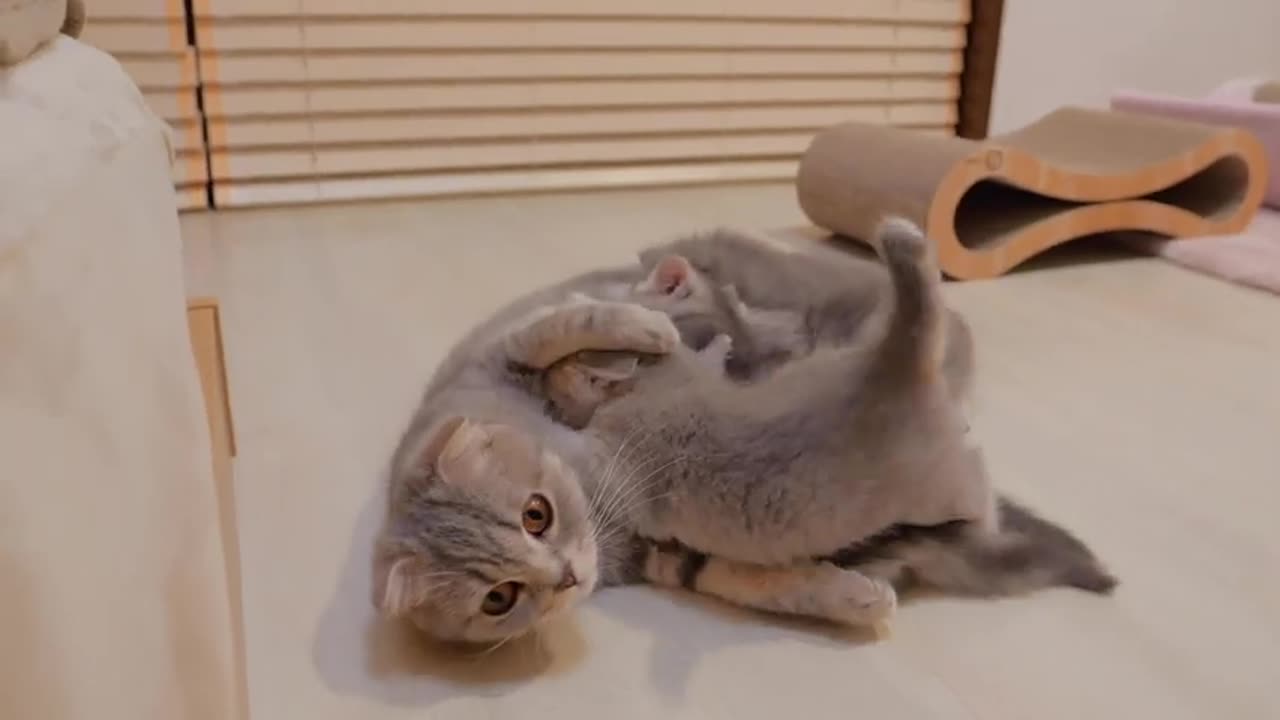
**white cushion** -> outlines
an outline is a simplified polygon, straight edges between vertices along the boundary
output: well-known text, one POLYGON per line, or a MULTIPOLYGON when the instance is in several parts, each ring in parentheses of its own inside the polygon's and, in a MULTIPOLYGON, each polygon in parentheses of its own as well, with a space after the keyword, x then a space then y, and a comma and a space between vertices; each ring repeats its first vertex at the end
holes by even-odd
POLYGON ((65 20, 67 9, 67 0, 0 0, 0 65, 13 64, 28 56, 35 48, 57 35, 65 20))
MULTIPOLYGON (((68 195, 94 167, 109 162, 120 147, 144 137, 153 141, 158 169, 169 175, 168 127, 148 109, 140 92, 122 68, 111 56, 66 36, 60 36, 18 65, 0 68, 0 250, 31 232, 51 213, 74 211, 77 199, 68 195)), ((165 200, 176 208, 175 198, 165 200)))
POLYGON ((228 578, 211 457, 209 429, 187 328, 182 253, 165 133, 113 60, 68 38, 59 38, 20 65, 0 71, 0 343, 0 717, 47 720, 112 719, 220 720, 241 717, 228 578))

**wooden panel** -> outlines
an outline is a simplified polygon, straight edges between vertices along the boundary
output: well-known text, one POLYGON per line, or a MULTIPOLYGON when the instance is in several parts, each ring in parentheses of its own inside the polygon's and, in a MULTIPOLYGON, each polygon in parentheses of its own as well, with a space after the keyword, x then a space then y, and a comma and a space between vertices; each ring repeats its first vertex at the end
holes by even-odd
POLYGON ((972 18, 966 31, 966 43, 961 80, 962 92, 958 104, 960 120, 957 130, 959 136, 974 139, 983 139, 987 136, 1003 16, 1004 0, 974 0, 972 18))
POLYGON ((233 458, 237 452, 231 416, 219 311, 216 299, 205 297, 189 299, 187 312, 190 340, 205 402, 210 431, 213 477, 218 505, 220 532, 226 564, 227 582, 233 632, 234 655, 237 661, 235 681, 239 702, 239 718, 248 718, 248 693, 246 672, 241 557, 233 471, 233 458))
POLYGON ((217 302, 210 298, 195 298, 188 301, 188 318, 190 337, 205 399, 212 445, 215 456, 231 457, 235 455, 235 442, 224 362, 223 347, 217 302))

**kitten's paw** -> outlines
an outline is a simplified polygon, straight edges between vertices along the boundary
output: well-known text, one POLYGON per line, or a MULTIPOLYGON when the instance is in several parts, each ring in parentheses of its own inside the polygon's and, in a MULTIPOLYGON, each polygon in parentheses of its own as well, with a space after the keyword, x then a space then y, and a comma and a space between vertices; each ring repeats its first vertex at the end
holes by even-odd
POLYGON ((698 358, 711 368, 722 369, 732 349, 732 338, 725 334, 718 334, 701 350, 697 354, 698 358))
POLYGON ((823 603, 830 611, 832 620, 847 625, 861 627, 885 626, 897 610, 897 597, 892 585, 883 580, 871 578, 852 570, 845 570, 824 562, 820 567, 823 578, 823 603))

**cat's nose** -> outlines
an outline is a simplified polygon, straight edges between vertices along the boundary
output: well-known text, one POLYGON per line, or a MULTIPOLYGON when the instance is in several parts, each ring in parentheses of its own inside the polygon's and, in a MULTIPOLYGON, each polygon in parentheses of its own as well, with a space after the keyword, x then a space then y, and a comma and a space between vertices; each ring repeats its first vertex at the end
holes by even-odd
POLYGON ((561 578, 555 588, 556 592, 564 591, 573 588, 578 584, 578 580, 572 569, 566 564, 561 578))

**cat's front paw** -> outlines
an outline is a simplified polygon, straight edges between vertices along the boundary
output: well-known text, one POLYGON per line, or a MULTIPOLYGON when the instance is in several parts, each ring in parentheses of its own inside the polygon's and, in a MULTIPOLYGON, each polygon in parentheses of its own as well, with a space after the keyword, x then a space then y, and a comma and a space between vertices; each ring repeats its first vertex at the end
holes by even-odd
POLYGON ((624 343, 632 350, 649 354, 670 354, 680 343, 680 334, 667 314, 637 305, 623 304, 614 306, 615 316, 612 320, 613 326, 622 337, 624 343))
POLYGON ((817 569, 822 580, 819 584, 819 600, 828 610, 832 620, 849 626, 864 627, 883 626, 891 620, 897 610, 897 595, 892 585, 882 579, 870 578, 856 571, 842 569, 832 564, 824 563, 817 569))

